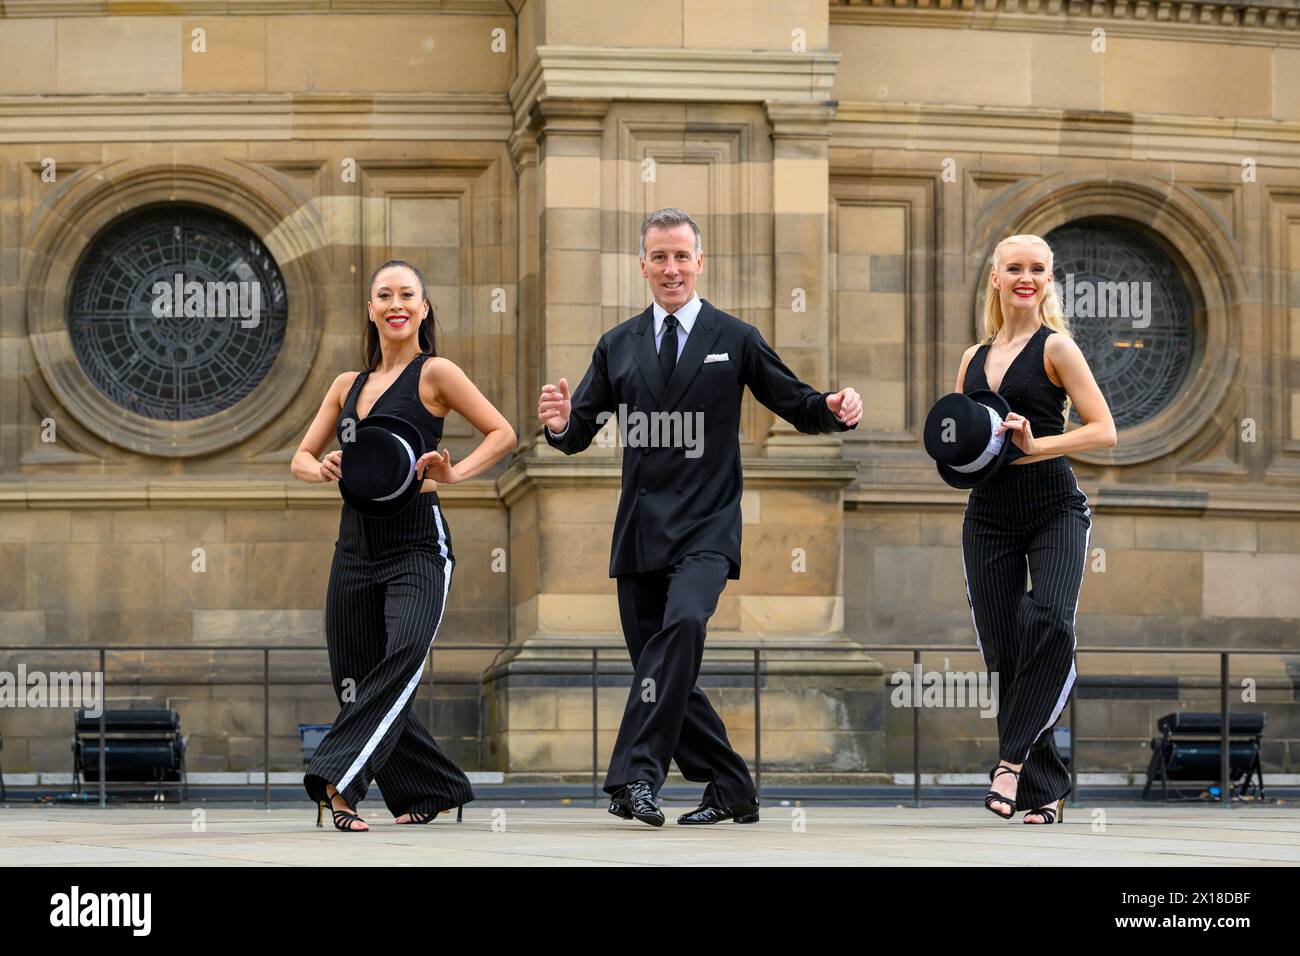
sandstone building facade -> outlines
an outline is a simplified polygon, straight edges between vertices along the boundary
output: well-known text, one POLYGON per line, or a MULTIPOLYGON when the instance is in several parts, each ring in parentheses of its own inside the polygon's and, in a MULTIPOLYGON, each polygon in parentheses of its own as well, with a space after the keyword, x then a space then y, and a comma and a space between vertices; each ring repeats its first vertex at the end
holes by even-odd
MULTIPOLYGON (((297 724, 331 720, 321 613, 340 504, 335 487, 294 482, 287 465, 334 375, 359 367, 367 275, 390 256, 422 263, 440 322, 439 351, 463 367, 521 435, 518 450, 491 475, 443 490, 459 563, 439 645, 419 706, 464 765, 524 779, 581 779, 592 771, 592 659, 598 657, 597 761, 607 758, 628 681, 607 561, 620 451, 610 442, 568 459, 539 442, 535 400, 542 382, 582 377, 597 337, 649 301, 636 264, 638 222, 666 204, 691 209, 704 229, 703 297, 755 325, 803 379, 825 390, 854 385, 866 399, 865 420, 848 435, 805 437, 747 398, 743 578, 726 589, 711 633, 708 687, 744 754, 754 754, 754 647, 761 647, 763 769, 804 779, 876 780, 912 769, 912 711, 891 707, 887 676, 912 664, 911 645, 944 645, 922 657, 924 669, 978 670, 959 552, 964 496, 940 482, 920 443, 920 423, 977 335, 990 254, 999 237, 1024 231, 1050 237, 1074 277, 1145 283, 1150 316, 1077 316, 1076 331, 1121 419, 1118 447, 1073 461, 1096 518, 1078 622, 1080 648, 1139 647, 1151 653, 1081 654, 1077 714, 1081 770, 1141 771, 1161 712, 1215 706, 1220 660, 1160 648, 1296 648, 1300 603, 1300 2, 1225 0, 688 0, 650 5, 576 0, 183 0, 168 5, 33 0, 3 3, 0 32, 0 620, 7 667, 92 667, 95 657, 41 647, 149 644, 169 649, 108 653, 111 697, 177 706, 191 739, 191 771, 261 768, 264 664, 269 662, 271 767, 299 768, 297 724), (179 255, 216 279, 258 276, 263 320, 140 321, 138 290, 179 255)), ((1249 679, 1269 717, 1265 769, 1298 773, 1297 655, 1235 655, 1232 685, 1249 679)), ((982 771, 994 757, 994 733, 971 710, 925 710, 924 771, 982 771)), ((66 770, 68 711, 0 712, 6 773, 66 770)), ((477 437, 453 416, 444 443, 460 459, 477 437)))

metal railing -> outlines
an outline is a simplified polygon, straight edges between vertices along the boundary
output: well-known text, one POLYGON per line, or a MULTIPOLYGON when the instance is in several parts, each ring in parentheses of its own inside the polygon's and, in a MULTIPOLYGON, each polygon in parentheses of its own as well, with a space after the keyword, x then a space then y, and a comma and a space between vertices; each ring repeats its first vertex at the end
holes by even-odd
MULTIPOLYGON (((1076 703, 1078 683, 1077 656, 1087 654, 1217 655, 1220 659, 1219 689, 1220 745, 1220 806, 1230 806, 1229 767, 1229 668, 1231 655, 1300 655, 1300 649, 1260 648, 1241 649, 1144 647, 1097 647, 1076 649, 1076 683, 1069 699, 1071 806, 1078 806, 1077 712, 1076 703)), ((761 718, 763 659, 764 653, 819 652, 890 654, 912 653, 913 667, 920 667, 923 653, 974 654, 979 651, 964 645, 853 644, 844 642, 748 643, 727 638, 710 649, 722 653, 748 653, 752 656, 755 786, 760 796, 762 788, 762 727, 761 718)), ((0 652, 98 653, 100 673, 107 689, 107 654, 148 652, 261 653, 263 701, 263 801, 270 806, 270 653, 320 653, 325 648, 276 645, 167 645, 121 644, 117 645, 0 645, 0 652)), ((598 699, 601 647, 590 647, 590 662, 592 713, 592 800, 600 798, 598 737, 599 731, 598 699)), ((912 706, 913 806, 922 807, 920 760, 922 706, 912 706)), ((511 648, 477 644, 436 644, 430 648, 427 685, 432 699, 435 672, 431 664, 433 652, 497 652, 494 661, 511 648)), ((99 722, 99 806, 106 806, 106 718, 101 700, 99 722)), ((588 650, 569 643, 533 641, 528 648, 539 650, 588 650)), ((490 666, 478 680, 481 714, 483 689, 490 666)), ((574 660, 570 657, 549 660, 574 660)))

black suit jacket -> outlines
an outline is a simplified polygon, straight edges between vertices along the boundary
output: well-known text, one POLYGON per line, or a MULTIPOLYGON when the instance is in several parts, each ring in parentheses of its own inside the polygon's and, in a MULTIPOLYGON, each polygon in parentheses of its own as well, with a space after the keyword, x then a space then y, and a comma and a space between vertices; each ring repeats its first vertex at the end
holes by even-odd
POLYGON ((729 557, 731 579, 738 579, 740 566, 742 473, 739 434, 741 400, 745 386, 768 408, 808 435, 849 429, 826 407, 826 396, 796 378, 755 328, 702 300, 700 310, 669 382, 664 383, 655 343, 653 306, 603 334, 594 350, 592 363, 574 393, 568 428, 558 439, 543 427, 548 443, 569 455, 586 450, 608 415, 616 414, 629 437, 622 451, 622 487, 611 548, 610 577, 666 568, 691 551, 715 551, 729 557), (666 418, 652 419, 655 412, 679 413, 702 425, 702 446, 689 457, 683 447, 634 447, 636 419, 666 423, 666 418), (706 356, 726 354, 726 359, 705 362, 706 356))

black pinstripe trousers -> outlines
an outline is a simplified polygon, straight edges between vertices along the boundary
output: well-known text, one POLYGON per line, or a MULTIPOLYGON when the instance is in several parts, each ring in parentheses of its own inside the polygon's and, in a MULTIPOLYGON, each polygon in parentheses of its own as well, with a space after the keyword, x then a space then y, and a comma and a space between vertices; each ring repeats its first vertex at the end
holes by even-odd
POLYGON ((1069 793, 1069 774, 1055 746, 1053 728, 1065 706, 1075 681, 1076 617, 1091 530, 1091 511, 1066 458, 1062 456, 1024 465, 1004 465, 993 478, 971 491, 963 525, 963 571, 978 644, 988 672, 997 674, 999 755, 1003 762, 1023 763, 1016 801, 1022 807, 1043 806, 1069 793))
POLYGON ((450 535, 436 492, 418 494, 413 502, 396 516, 380 519, 366 517, 344 502, 327 591, 325 621, 332 684, 342 709, 309 764, 303 783, 312 799, 325 800, 325 783, 332 783, 352 808, 365 798, 371 779, 376 781, 388 809, 396 816, 409 812, 436 812, 473 800, 469 779, 441 749, 413 712, 412 701, 446 606, 454 562, 450 535))

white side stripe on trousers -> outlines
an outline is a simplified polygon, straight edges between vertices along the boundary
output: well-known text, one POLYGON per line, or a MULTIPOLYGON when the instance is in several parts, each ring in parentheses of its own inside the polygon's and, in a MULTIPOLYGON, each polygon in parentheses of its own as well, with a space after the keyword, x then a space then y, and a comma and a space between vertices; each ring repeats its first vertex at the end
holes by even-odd
POLYGON ((1076 479, 1076 490, 1084 497, 1085 515, 1088 520, 1088 526, 1086 530, 1080 584, 1072 617, 1072 626, 1073 638, 1071 667, 1063 688, 1046 725, 1034 736, 1036 742, 1047 729, 1053 726, 1063 710, 1077 677, 1077 665, 1073 658, 1077 652, 1077 612, 1082 585, 1086 573, 1092 523, 1086 495, 1080 489, 1076 479))
POLYGON ((432 645, 445 612, 453 564, 447 549, 443 521, 438 507, 434 504, 433 508, 438 529, 439 551, 445 562, 443 595, 439 615, 425 652, 421 657, 419 666, 398 698, 378 726, 347 771, 335 786, 338 792, 343 792, 368 759, 393 723, 418 685, 428 656, 428 648, 432 645))

